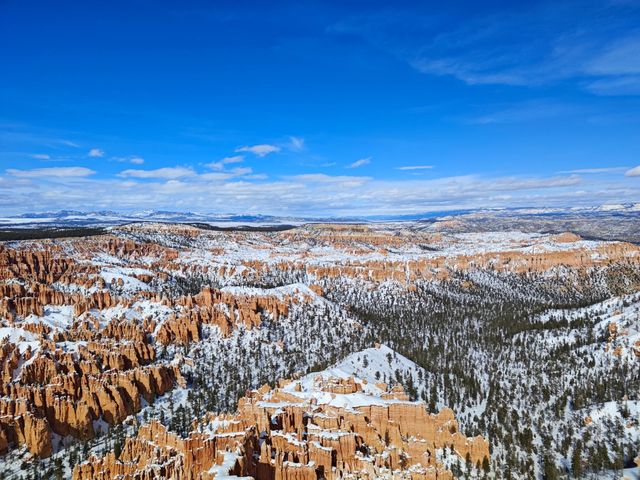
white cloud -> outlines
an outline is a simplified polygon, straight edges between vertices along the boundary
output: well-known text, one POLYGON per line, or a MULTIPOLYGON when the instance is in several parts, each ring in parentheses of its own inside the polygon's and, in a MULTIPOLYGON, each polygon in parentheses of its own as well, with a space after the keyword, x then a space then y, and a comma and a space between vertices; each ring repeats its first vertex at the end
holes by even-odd
POLYGON ((236 156, 226 157, 218 161, 204 165, 214 170, 222 170, 226 167, 224 166, 230 164, 240 163, 244 161, 244 156, 240 155, 236 156))
POLYGON ((360 167, 371 163, 371 157, 367 157, 358 160, 348 165, 347 168, 358 168, 360 167))
POLYGON ((505 177, 472 175, 424 179, 420 178, 383 180, 365 176, 310 173, 267 180, 263 174, 255 174, 245 167, 224 171, 199 174, 189 168, 181 167, 153 170, 131 170, 119 177, 90 176, 88 169, 78 170, 82 166, 70 169, 8 170, 0 184, 0 196, 6 213, 81 207, 88 209, 114 209, 123 210, 140 208, 194 210, 224 213, 257 213, 311 216, 391 214, 414 213, 464 208, 503 207, 579 206, 618 202, 640 202, 640 184, 635 177, 597 175, 513 176, 505 177))
POLYGON ((234 176, 227 172, 211 172, 209 173, 205 173, 198 176, 199 179, 210 182, 222 182, 230 179, 234 176))
POLYGON ((595 80, 586 84, 586 89, 595 94, 605 96, 628 95, 640 95, 640 75, 627 75, 629 76, 608 77, 595 80))
POLYGON ((499 191, 508 190, 527 190, 574 186, 582 182, 581 176, 575 175, 570 175, 568 176, 546 177, 533 177, 529 178, 515 177, 505 177, 495 180, 493 188, 499 191))
POLYGON ((625 172, 625 176, 629 177, 633 177, 640 176, 640 165, 637 166, 625 172))
MULTIPOLYGON (((358 35, 375 47, 393 55, 425 74, 454 77, 470 85, 496 84, 522 86, 539 86, 569 81, 593 93, 600 95, 640 95, 640 36, 635 18, 623 3, 610 1, 581 4, 578 8, 575 2, 554 3, 540 2, 518 9, 505 8, 497 12, 482 11, 476 14, 470 13, 462 23, 441 23, 437 17, 424 22, 423 17, 402 7, 390 8, 383 16, 375 13, 347 17, 326 30, 331 33, 358 35), (403 35, 408 25, 413 35, 403 35)), ((443 7, 441 19, 447 18, 447 8, 443 7)))
POLYGON ((305 141, 303 138, 294 136, 289 136, 290 142, 288 146, 291 151, 298 152, 304 150, 305 146, 305 141))
POLYGON ((123 163, 130 163, 136 165, 140 165, 144 163, 144 158, 137 156, 133 155, 135 156, 119 157, 110 157, 109 160, 112 161, 123 163))
POLYGON ((561 171, 557 173, 564 174, 589 174, 612 173, 618 173, 623 172, 629 167, 606 167, 602 168, 591 168, 577 169, 565 171, 561 171))
POLYGON ((46 154, 33 154, 32 157, 33 158, 41 160, 48 160, 50 159, 50 155, 46 154))
POLYGON ((303 174, 290 177, 295 181, 307 184, 324 185, 330 186, 330 185, 342 188, 356 188, 372 180, 372 177, 358 176, 334 176, 321 173, 313 173, 311 174, 303 174))
POLYGON ((102 150, 98 148, 92 148, 88 153, 88 155, 89 157, 98 158, 104 157, 105 152, 102 150))
POLYGON ((543 99, 538 99, 521 102, 518 102, 499 109, 470 118, 465 122, 474 125, 509 124, 540 121, 552 118, 584 115, 584 108, 575 104, 565 103, 543 99))
POLYGON ((239 176, 246 175, 254 173, 253 172, 252 168, 248 167, 239 167, 232 169, 231 172, 234 175, 239 176))
POLYGON ((592 59, 585 65, 585 70, 589 73, 595 75, 627 75, 640 74, 640 55, 637 54, 640 50, 640 35, 633 35, 628 37, 619 39, 606 46, 592 59))
POLYGON ((251 146, 244 146, 236 148, 235 152, 249 152, 254 154, 260 157, 263 157, 271 153, 279 152, 281 148, 277 146, 268 144, 258 144, 251 146))
POLYGON ((413 166, 405 166, 397 167, 397 170, 409 171, 412 170, 418 170, 431 169, 434 167, 430 165, 415 165, 413 166))
POLYGON ((78 177, 87 177, 96 173, 95 171, 84 167, 52 167, 50 168, 39 168, 27 170, 13 169, 7 169, 6 173, 15 177, 26 178, 42 178, 46 179, 48 177, 65 178, 78 177))
POLYGON ((322 173, 311 173, 307 174, 302 174, 289 177, 295 180, 306 182, 325 183, 338 183, 346 181, 357 181, 361 182, 364 181, 371 180, 371 177, 358 176, 336 175, 329 175, 322 173))
POLYGON ((255 180, 264 180, 268 178, 269 177, 265 174, 252 174, 250 175, 246 175, 245 177, 246 179, 255 180))
POLYGON ((179 167, 166 167, 152 170, 128 169, 119 173, 119 176, 124 177, 128 177, 148 179, 175 179, 185 177, 194 176, 195 172, 191 168, 179 167))
POLYGON ((231 179, 235 177, 246 177, 254 172, 251 167, 237 167, 230 170, 221 171, 210 173, 206 173, 198 175, 196 180, 215 181, 222 181, 231 179))

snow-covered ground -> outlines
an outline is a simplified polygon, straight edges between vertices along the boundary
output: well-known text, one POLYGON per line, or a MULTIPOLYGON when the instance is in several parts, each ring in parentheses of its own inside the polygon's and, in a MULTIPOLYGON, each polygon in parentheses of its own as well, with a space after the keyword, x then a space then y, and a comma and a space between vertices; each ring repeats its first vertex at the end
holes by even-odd
MULTIPOLYGON (((188 232, 182 236, 172 226, 147 224, 112 228, 113 236, 157 247, 158 257, 108 253, 83 241, 56 241, 56 251, 69 255, 91 271, 90 278, 102 277, 107 287, 58 282, 50 286, 60 292, 89 294, 103 289, 121 300, 117 306, 88 312, 75 319, 72 305, 46 306, 43 316, 32 315, 0 329, 0 341, 5 338, 35 352, 41 347, 37 337, 20 327, 39 322, 58 332, 70 329, 77 320, 95 319, 100 328, 121 317, 140 323, 152 317, 157 329, 149 333, 152 341, 164 321, 183 312, 181 307, 162 304, 162 297, 196 293, 205 285, 233 295, 294 298, 288 316, 276 319, 262 311, 262 324, 252 328, 237 327, 225 339, 217 327, 202 325, 202 341, 188 346, 155 345, 159 362, 176 361, 191 384, 159 398, 137 415, 138 420, 163 416, 168 424, 179 405, 194 416, 206 409, 232 410, 243 391, 299 372, 302 389, 294 395, 308 395, 318 374, 343 378, 353 376, 362 382, 364 393, 380 394, 376 382, 403 383, 412 397, 425 400, 435 409, 452 406, 464 432, 491 434, 494 464, 500 467, 512 453, 521 465, 533 458, 535 476, 541 474, 539 453, 550 440, 555 447, 554 457, 560 465, 569 465, 575 440, 590 434, 586 449, 605 443, 615 452, 614 441, 640 443, 638 392, 628 389, 626 400, 619 395, 621 379, 637 382, 638 361, 636 344, 640 339, 640 295, 616 296, 584 308, 548 309, 541 313, 541 306, 570 304, 590 298, 590 288, 600 289, 592 296, 602 298, 609 290, 605 275, 558 266, 536 276, 470 269, 444 282, 425 280, 415 282, 416 291, 410 294, 405 284, 392 280, 375 282, 340 274, 341 267, 354 264, 370 272, 370 261, 403 266, 415 260, 510 252, 528 254, 582 251, 595 256, 603 242, 582 240, 557 242, 552 235, 519 232, 435 234, 411 230, 416 224, 379 223, 365 228, 365 235, 380 235, 382 246, 349 232, 340 238, 322 237, 317 226, 306 226, 286 234, 205 232, 180 225, 188 232), (488 328, 490 321, 512 309, 520 313, 521 331, 505 338, 488 328), (306 274, 295 266, 336 267, 336 277, 306 274), (393 346, 418 360, 424 368, 384 345, 373 346, 383 331, 393 346), (461 318, 454 315, 454 310, 470 304, 480 296, 483 303, 461 318), (439 317, 451 318, 451 329, 433 329, 439 317), (522 447, 527 428, 531 431, 531 452, 522 447), (160 262, 158 258, 174 249, 178 258, 160 262), (148 284, 136 278, 137 274, 155 277, 148 284), (395 236, 409 236, 412 240, 394 244, 395 236), (486 328, 492 342, 481 343, 486 328), (424 353, 438 350, 435 358, 424 353), (512 432, 495 432, 501 426, 512 432), (527 308, 537 313, 529 318, 527 308), (586 395, 582 385, 589 384, 586 395)), ((338 396, 317 396, 316 401, 348 407, 383 399, 357 394, 338 396)), ((82 342, 64 341, 56 346, 74 353, 82 342)), ((38 241, 11 244, 38 248, 38 241)), ((91 449, 107 448, 101 439, 91 449)))

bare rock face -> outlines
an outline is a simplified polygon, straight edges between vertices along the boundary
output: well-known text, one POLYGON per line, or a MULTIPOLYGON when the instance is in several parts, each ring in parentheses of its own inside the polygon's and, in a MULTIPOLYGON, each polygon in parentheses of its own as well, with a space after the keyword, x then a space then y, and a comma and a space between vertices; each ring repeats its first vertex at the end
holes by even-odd
POLYGON ((70 435, 86 440, 95 436, 92 421, 101 418, 109 424, 121 423, 126 417, 140 410, 141 406, 140 399, 145 398, 148 402, 172 388, 179 373, 166 366, 153 366, 133 369, 120 374, 103 375, 99 377, 71 375, 55 377, 55 382, 44 387, 28 387, 14 386, 2 392, 8 397, 0 405, 1 413, 8 416, 0 421, 0 429, 4 430, 11 442, 17 445, 25 444, 32 453, 41 456, 51 455, 51 432, 64 436, 70 435))
POLYGON ((24 417, 24 429, 25 443, 30 452, 41 458, 47 457, 52 454, 51 432, 48 423, 45 419, 36 417, 30 414, 26 414, 24 417))
POLYGON ((243 475, 262 480, 290 480, 354 478, 425 479, 450 479, 454 476, 436 460, 436 450, 451 446, 463 459, 469 456, 474 463, 489 457, 488 443, 481 437, 470 439, 460 434, 452 411, 446 409, 437 414, 428 413, 423 402, 409 402, 401 387, 385 390, 354 378, 340 379, 319 375, 292 382, 283 382, 283 387, 273 390, 265 386, 240 400, 237 413, 231 416, 215 416, 208 414, 195 425, 195 429, 185 440, 169 432, 159 423, 153 422, 141 428, 135 437, 127 439, 121 455, 117 460, 111 452, 102 458, 93 457, 74 469, 73 480, 118 478, 127 479, 167 478, 210 479, 227 475, 243 475))
POLYGON ((46 419, 36 417, 32 414, 28 412, 23 412, 10 418, 7 416, 0 417, 0 452, 6 452, 12 443, 25 445, 31 454, 40 458, 49 457, 52 453, 51 430, 46 419))
POLYGON ((146 344, 125 343, 119 346, 105 343, 89 343, 73 354, 60 350, 53 344, 42 341, 37 357, 30 349, 22 350, 13 343, 6 341, 0 344, 0 363, 3 380, 0 391, 0 451, 5 451, 11 445, 26 445, 29 451, 35 455, 43 457, 51 455, 51 434, 70 435, 83 439, 90 439, 95 435, 93 421, 101 418, 109 424, 117 424, 141 409, 141 397, 148 402, 170 390, 181 377, 177 367, 163 364, 146 366, 154 357, 153 348, 146 344))
POLYGON ((288 315, 291 304, 300 300, 290 296, 279 297, 274 295, 254 294, 234 294, 206 287, 201 292, 194 296, 187 296, 179 299, 174 305, 181 309, 179 314, 170 318, 162 323, 156 333, 156 339, 163 344, 176 343, 182 345, 200 341, 202 324, 217 326, 224 337, 228 336, 236 326, 242 326, 249 329, 259 326, 262 322, 264 315, 276 320, 288 315))

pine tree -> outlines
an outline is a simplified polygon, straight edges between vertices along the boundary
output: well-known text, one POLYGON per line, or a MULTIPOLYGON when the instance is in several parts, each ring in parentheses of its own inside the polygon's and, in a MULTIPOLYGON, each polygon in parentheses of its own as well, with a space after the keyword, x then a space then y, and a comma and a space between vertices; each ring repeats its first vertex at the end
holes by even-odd
POLYGON ((579 478, 583 475, 582 460, 582 453, 583 445, 581 440, 578 440, 575 445, 573 450, 571 464, 572 473, 574 478, 579 478))
POLYGON ((489 459, 486 455, 483 459, 482 464, 482 468, 485 473, 488 473, 490 470, 490 466, 489 459))
POLYGON ((543 466, 544 476, 545 480, 558 480, 559 476, 555 462, 550 454, 546 454, 544 458, 544 468, 543 466))
POLYGON ((116 459, 118 459, 120 456, 122 452, 123 444, 121 438, 118 436, 116 436, 113 446, 113 451, 116 459))

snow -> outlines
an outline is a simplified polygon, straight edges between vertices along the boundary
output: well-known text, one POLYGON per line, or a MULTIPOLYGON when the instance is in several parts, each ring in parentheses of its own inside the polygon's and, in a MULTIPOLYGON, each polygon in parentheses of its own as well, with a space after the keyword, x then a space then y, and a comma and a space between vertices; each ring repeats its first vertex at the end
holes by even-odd
POLYGON ((73 307, 68 305, 59 306, 49 305, 44 308, 44 316, 40 317, 33 314, 30 315, 25 318, 25 323, 42 323, 47 325, 54 331, 63 331, 70 327, 73 323, 73 307))
POLYGON ((226 428, 233 423, 228 420, 221 419, 217 417, 211 421, 206 423, 205 428, 204 426, 203 432, 212 435, 217 434, 218 430, 226 428))
MULTIPOLYGON (((380 398, 384 391, 375 384, 381 381, 375 377, 376 372, 385 373, 392 379, 396 370, 411 371, 416 371, 420 368, 415 363, 384 345, 378 347, 366 349, 350 355, 335 365, 323 371, 311 373, 285 386, 284 391, 304 401, 351 410, 355 410, 359 407, 372 406, 383 406, 395 403, 414 403, 401 400, 380 398), (324 380, 353 378, 355 382, 361 386, 362 392, 342 394, 321 391, 318 387, 318 382, 320 378, 324 380), (363 364, 365 357, 368 365, 363 364)), ((284 405, 263 402, 262 405, 276 408, 284 405)))
POLYGON ((19 226, 27 224, 52 223, 56 219, 52 217, 32 218, 7 217, 0 217, 0 224, 5 225, 15 225, 19 226))
POLYGON ((623 210, 626 208, 625 205, 619 204, 602 204, 600 208, 601 211, 612 211, 623 210))
MULTIPOLYGON (((513 231, 441 234, 438 239, 429 233, 412 241, 398 246, 388 245, 384 251, 362 242, 359 238, 345 235, 344 240, 336 243, 327 238, 319 237, 317 242, 312 242, 306 237, 287 239, 279 238, 277 242, 267 235, 258 233, 248 234, 239 237, 217 232, 209 232, 200 235, 193 245, 195 248, 181 249, 176 263, 186 266, 206 264, 224 266, 232 266, 236 269, 235 274, 219 280, 231 282, 241 279, 245 272, 253 268, 246 265, 254 261, 275 266, 282 262, 298 262, 308 266, 335 266, 355 264, 366 268, 368 263, 385 261, 403 263, 418 260, 441 258, 450 266, 455 266, 455 257, 482 254, 541 254, 549 252, 575 251, 581 248, 596 254, 601 242, 585 240, 578 240, 574 242, 557 242, 554 235, 513 231), (425 249, 420 246, 426 245, 431 249, 425 249)), ((409 223, 390 223, 386 224, 370 224, 363 228, 366 235, 386 235, 391 239, 394 233, 409 235, 417 232, 409 230, 417 225, 409 223)), ((298 228, 299 232, 312 236, 317 226, 307 225, 298 228)), ((424 235, 419 230, 416 235, 424 235)))
POLYGON ((74 341, 76 342, 68 341, 62 341, 64 342, 60 342, 56 343, 56 346, 61 348, 66 351, 71 353, 75 353, 78 352, 79 348, 82 347, 86 347, 88 343, 89 342, 83 341, 74 341))
POLYGON ((128 308, 122 305, 119 305, 105 309, 99 312, 90 312, 97 318, 101 319, 101 324, 105 324, 114 319, 124 317, 130 320, 142 320, 147 317, 152 317, 159 322, 158 328, 161 323, 174 313, 172 309, 160 303, 149 300, 137 300, 128 308))
MULTIPOLYGON (((585 333, 585 329, 577 329, 572 327, 578 320, 591 317, 594 321, 589 329, 597 336, 608 335, 609 324, 615 324, 618 333, 609 346, 609 353, 602 349, 596 352, 596 356, 601 359, 612 354, 613 350, 617 349, 617 355, 623 360, 633 364, 635 359, 634 346, 640 339, 640 294, 634 294, 621 297, 613 297, 605 301, 581 308, 562 310, 549 310, 537 317, 537 322, 546 323, 551 320, 566 319, 570 328, 561 336, 546 332, 539 335, 536 341, 548 348, 556 348, 563 345, 570 345, 575 343, 579 337, 585 333)), ((517 337, 524 337, 523 333, 517 337)))
POLYGON ((368 382, 367 389, 375 388, 372 384, 380 382, 385 373, 388 378, 393 378, 397 370, 416 372, 422 369, 412 361, 385 345, 381 344, 380 346, 366 349, 348 356, 333 367, 326 370, 327 374, 333 376, 340 378, 347 378, 343 375, 357 377, 368 382), (367 360, 367 368, 363 365, 365 357, 367 360), (381 374, 379 378, 376 378, 376 371, 381 374))
POLYGON ((112 267, 108 268, 103 268, 100 274, 107 284, 111 284, 114 280, 116 282, 122 278, 123 284, 124 291, 148 290, 148 285, 134 277, 131 275, 142 274, 152 274, 149 270, 137 268, 127 268, 112 267))
MULTIPOLYGON (((148 224, 143 228, 138 225, 113 230, 115 235, 140 241, 149 240, 178 249, 178 259, 160 267, 156 257, 117 256, 61 243, 74 258, 90 266, 109 284, 108 290, 129 300, 115 307, 88 312, 104 325, 112 319, 123 317, 138 321, 151 316, 159 328, 167 318, 180 313, 180 307, 170 308, 152 300, 145 300, 136 292, 152 288, 134 276, 160 271, 189 280, 207 266, 208 271, 203 281, 234 295, 306 298, 304 302, 292 303, 288 317, 276 320, 263 314, 264 324, 252 329, 235 328, 229 338, 221 338, 216 326, 202 325, 203 338, 187 356, 198 350, 204 352, 203 358, 212 359, 211 373, 224 385, 229 363, 243 379, 250 378, 253 386, 265 381, 263 373, 267 372, 270 380, 288 376, 297 369, 304 374, 312 366, 347 350, 335 346, 339 340, 360 331, 356 314, 343 308, 336 296, 328 295, 335 303, 315 294, 307 285, 317 279, 303 269, 315 266, 341 267, 354 266, 370 272, 370 261, 396 262, 400 265, 420 259, 441 259, 455 267, 456 256, 510 252, 528 254, 585 249, 591 257, 598 258, 602 242, 584 241, 557 243, 552 235, 511 232, 443 234, 437 238, 427 235, 396 247, 377 248, 358 239, 333 242, 329 239, 305 237, 314 227, 305 225, 305 235, 287 238, 261 233, 233 234, 192 230, 198 234, 188 239, 172 232, 172 227, 148 224), (281 270, 279 261, 300 266, 300 277, 281 270), (259 276, 259 268, 251 265, 252 260, 265 263, 266 280, 259 276), (235 272, 216 276, 220 267, 232 268, 235 272), (334 341, 330 355, 326 340, 329 333, 334 341), (110 285, 113 279, 123 279, 124 286, 110 285), (245 285, 280 285, 271 289, 245 285)), ((381 398, 383 391, 375 384, 413 381, 420 399, 437 377, 384 345, 353 353, 325 370, 307 375, 284 388, 301 400, 353 410, 370 405, 385 405, 401 401, 381 398), (315 383, 318 376, 344 379, 352 377, 362 386, 362 392, 347 394, 320 393, 315 383)), ((632 347, 640 338, 640 295, 633 298, 615 298, 583 309, 547 311, 536 319, 542 324, 566 316, 569 328, 518 334, 517 339, 527 343, 532 352, 552 352, 564 346, 583 343, 587 333, 595 333, 598 339, 607 334, 609 323, 616 322, 621 333, 612 343, 609 352, 605 351, 601 342, 579 347, 599 368, 604 364, 636 362, 632 347), (621 348, 620 359, 611 353, 616 346, 621 348), (594 321, 584 327, 583 315, 594 321)), ((469 399, 455 411, 462 427, 475 424, 469 419, 485 414, 489 392, 484 371, 474 375, 483 386, 482 395, 469 399)), ((609 419, 619 419, 618 404, 593 405, 575 412, 567 400, 566 417, 592 417, 594 429, 604 430, 609 419)), ((74 310, 69 306, 46 306, 43 317, 31 315, 22 321, 45 323, 56 331, 71 328, 74 310)), ((152 406, 143 405, 145 413, 169 412, 169 405, 187 405, 187 389, 176 388, 171 394, 159 397, 152 406)), ((22 328, 0 328, 0 338, 18 341, 20 349, 39 348, 38 337, 22 328)), ((372 224, 366 234, 406 233, 414 224, 372 224)), ((516 359, 509 359, 511 381, 525 383, 528 372, 516 359)), ((485 272, 470 271, 469 278, 478 283, 495 285, 503 280, 485 272)), ((376 282, 376 292, 405 291, 405 287, 396 281, 376 282)), ((364 279, 346 277, 334 279, 359 294, 364 279)), ((51 286, 58 291, 87 293, 92 289, 61 282, 51 286)), ((528 397, 514 398, 514 408, 520 413, 528 409, 538 416, 537 405, 527 405, 528 397)), ((227 428, 226 420, 204 425, 212 435, 237 435, 217 433, 227 428)), ((56 346, 74 353, 84 342, 59 342, 56 346)), ((632 418, 638 418, 638 401, 628 401, 632 418)), ((574 372, 568 372, 562 377, 567 384, 580 377, 574 372)), ((264 402, 274 409, 285 407, 287 402, 264 402)), ((478 352, 470 351, 469 358, 478 365, 478 352)), ((429 287, 435 292, 449 287, 435 284, 429 287)), ((168 359, 179 347, 168 345, 168 359)), ((559 267, 547 275, 561 275, 565 272, 559 267)), ((627 435, 638 437, 638 426, 627 435)), ((481 328, 470 319, 468 328, 481 328)), ((226 394, 234 399, 236 391, 226 394)), ((558 436, 555 425, 551 434, 558 436)), ((186 372, 191 367, 180 365, 186 372)))
POLYGON ((234 453, 230 452, 223 452, 224 459, 221 465, 215 465, 210 468, 209 472, 215 476, 216 480, 221 480, 242 479, 249 480, 253 477, 241 477, 233 475, 230 475, 230 471, 235 467, 236 463, 240 457, 234 453))
POLYGON ((10 342, 17 345, 21 353, 24 353, 30 346, 33 352, 38 349, 40 345, 40 343, 34 334, 21 328, 9 327, 0 327, 0 341, 8 340, 10 342))

